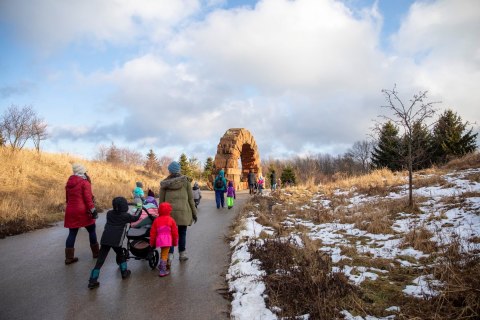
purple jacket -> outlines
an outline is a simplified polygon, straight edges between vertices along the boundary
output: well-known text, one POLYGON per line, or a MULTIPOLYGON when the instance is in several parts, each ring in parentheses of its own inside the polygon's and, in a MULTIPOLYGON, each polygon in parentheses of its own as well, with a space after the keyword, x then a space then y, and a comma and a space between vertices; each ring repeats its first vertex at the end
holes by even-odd
POLYGON ((227 189, 227 197, 234 197, 234 198, 236 197, 235 192, 235 188, 233 186, 229 186, 227 189))

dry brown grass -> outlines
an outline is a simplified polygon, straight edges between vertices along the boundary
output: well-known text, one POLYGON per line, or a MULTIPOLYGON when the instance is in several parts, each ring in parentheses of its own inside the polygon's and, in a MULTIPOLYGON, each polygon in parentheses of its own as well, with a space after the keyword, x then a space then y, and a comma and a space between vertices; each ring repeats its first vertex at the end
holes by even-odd
POLYGON ((441 168, 449 169, 452 169, 461 170, 473 168, 479 168, 480 166, 480 152, 476 151, 478 152, 471 153, 464 156, 460 158, 454 159, 450 161, 441 168))
POLYGON ((413 229, 405 235, 402 241, 402 248, 408 247, 412 247, 417 250, 430 254, 436 252, 438 248, 436 242, 432 241, 433 233, 424 227, 419 227, 413 229))
POLYGON ((378 169, 366 175, 351 177, 344 177, 341 179, 320 186, 320 190, 328 196, 331 196, 335 190, 339 189, 344 190, 352 190, 353 187, 356 192, 368 195, 387 195, 391 188, 397 186, 406 184, 405 175, 403 172, 395 173, 387 169, 378 169))
POLYGON ((339 272, 332 272, 332 265, 331 258, 326 254, 317 251, 316 245, 310 242, 307 238, 303 238, 305 246, 301 249, 291 242, 273 238, 265 240, 263 244, 255 243, 251 244, 249 249, 254 259, 259 259, 266 274, 263 279, 268 295, 267 303, 270 308, 281 307, 276 314, 283 319, 295 319, 297 315, 309 314, 311 319, 332 319, 339 318, 340 311, 351 305, 356 295, 356 288, 350 284, 344 274, 339 272))
POLYGON ((77 162, 84 164, 88 168, 88 173, 92 180, 92 188, 96 199, 97 207, 101 210, 111 207, 111 201, 113 197, 120 195, 130 199, 136 181, 142 181, 144 185, 144 190, 151 189, 158 193, 159 183, 162 177, 149 175, 140 167, 116 167, 108 163, 89 161, 65 154, 37 153, 32 150, 22 150, 13 154, 6 148, 0 148, 0 162, 2 166, 0 173, 0 237, 7 235, 19 233, 37 228, 43 227, 54 221, 62 220, 65 206, 65 185, 68 178, 71 174, 71 164, 77 162))

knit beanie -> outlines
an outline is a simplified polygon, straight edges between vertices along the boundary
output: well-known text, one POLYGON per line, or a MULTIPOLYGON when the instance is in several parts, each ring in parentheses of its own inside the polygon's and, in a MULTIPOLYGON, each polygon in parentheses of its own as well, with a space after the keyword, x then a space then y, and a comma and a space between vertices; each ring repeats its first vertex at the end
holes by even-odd
POLYGON ((175 161, 174 161, 170 163, 168 167, 169 172, 173 174, 178 173, 180 173, 181 168, 179 163, 175 161))
POLYGON ((172 206, 168 202, 164 202, 159 205, 158 210, 159 216, 161 216, 170 215, 170 214, 172 210, 172 206))
POLYGON ((76 164, 72 164, 72 169, 74 174, 85 174, 87 170, 86 169, 83 165, 79 163, 74 163, 76 164))

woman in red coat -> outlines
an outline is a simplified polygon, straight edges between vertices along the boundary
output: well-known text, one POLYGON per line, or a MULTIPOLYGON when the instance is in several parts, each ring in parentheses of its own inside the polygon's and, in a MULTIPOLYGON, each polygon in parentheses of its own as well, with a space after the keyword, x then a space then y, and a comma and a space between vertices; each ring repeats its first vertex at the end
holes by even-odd
POLYGON ((74 247, 76 238, 79 228, 85 227, 89 233, 90 246, 92 251, 93 258, 98 258, 99 246, 97 239, 95 228, 95 220, 98 216, 94 203, 90 180, 86 173, 86 168, 82 165, 77 163, 72 165, 73 175, 69 177, 66 186, 66 204, 64 226, 70 230, 66 240, 65 257, 65 264, 69 264, 77 262, 78 258, 74 256, 74 247))

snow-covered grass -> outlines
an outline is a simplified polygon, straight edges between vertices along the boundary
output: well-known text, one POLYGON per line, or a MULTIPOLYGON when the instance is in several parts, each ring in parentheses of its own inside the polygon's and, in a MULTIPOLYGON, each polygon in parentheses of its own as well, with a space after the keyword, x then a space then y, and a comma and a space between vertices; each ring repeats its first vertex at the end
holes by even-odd
MULTIPOLYGON (((290 242, 299 250, 304 250, 302 239, 315 244, 318 254, 327 254, 331 262, 331 273, 342 273, 358 290, 354 303, 335 316, 350 319, 395 319, 401 312, 403 317, 442 318, 442 311, 452 316, 465 311, 452 310, 456 303, 450 303, 457 295, 464 305, 469 303, 467 315, 478 317, 480 298, 479 291, 480 231, 480 168, 472 168, 463 170, 441 171, 441 175, 431 171, 418 174, 414 177, 416 206, 413 210, 406 206, 408 189, 403 176, 391 175, 384 179, 385 171, 378 176, 380 183, 371 178, 357 179, 362 183, 361 188, 345 182, 334 186, 304 189, 293 188, 254 198, 239 222, 244 228, 236 233, 231 244, 233 251, 231 264, 227 277, 232 297, 232 319, 279 319, 283 317, 309 319, 312 315, 301 311, 297 314, 286 314, 288 300, 278 300, 279 294, 269 292, 270 281, 259 259, 253 259, 251 249, 265 245, 265 239, 297 239, 290 242), (477 272, 476 277, 468 278, 467 272, 477 272), (368 185, 372 185, 373 191, 368 191, 368 185), (393 182, 389 186, 385 181, 393 182)), ((302 298, 316 303, 315 298, 304 292, 299 292, 302 298)))

